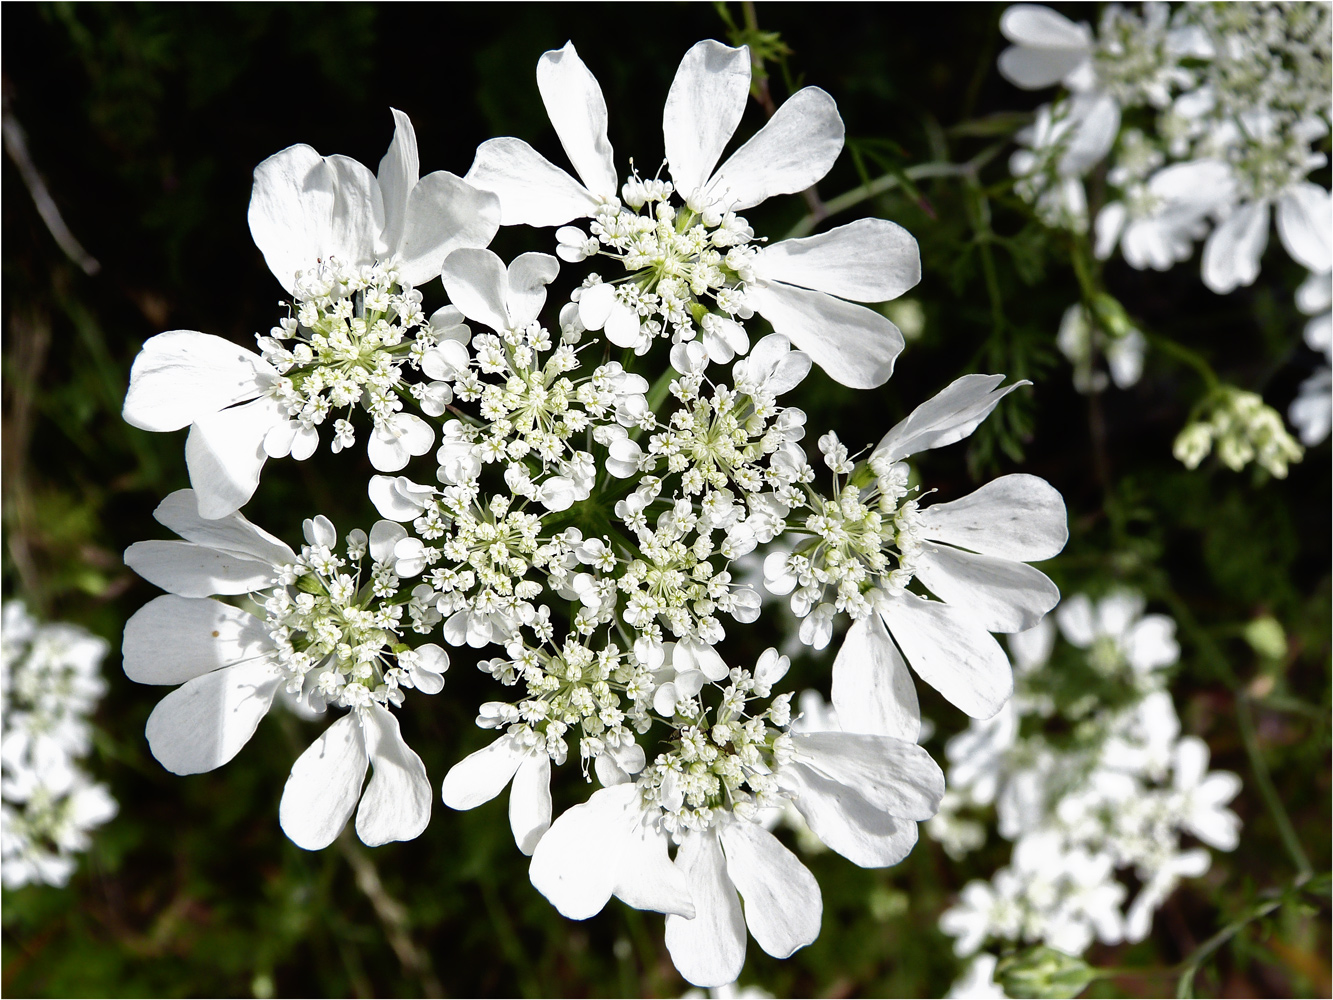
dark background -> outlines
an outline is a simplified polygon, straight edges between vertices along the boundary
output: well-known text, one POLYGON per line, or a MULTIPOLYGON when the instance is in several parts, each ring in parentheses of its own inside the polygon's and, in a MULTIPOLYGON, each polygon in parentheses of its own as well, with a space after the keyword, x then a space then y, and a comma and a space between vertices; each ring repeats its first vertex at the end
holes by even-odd
MULTIPOLYGON (((514 134, 564 163, 534 86, 537 56, 571 38, 605 90, 619 167, 631 153, 645 175, 661 160, 660 108, 681 54, 701 37, 729 38, 712 4, 597 4, 5 4, 3 11, 3 98, 69 228, 102 268, 90 277, 61 254, 9 157, 3 167, 4 587, 45 615, 82 622, 117 643, 124 620, 155 593, 119 562, 131 541, 163 535, 150 511, 165 493, 186 485, 182 434, 141 434, 118 419, 130 363, 145 338, 166 329, 197 329, 246 343, 275 322, 282 293, 250 240, 245 218, 254 164, 296 141, 376 166, 392 135, 391 105, 412 116, 424 170, 466 172, 478 142, 514 134)), ((1254 691, 1262 749, 1307 850, 1326 869, 1329 850, 1329 445, 1319 446, 1283 482, 1206 465, 1187 473, 1169 451, 1203 389, 1193 373, 1156 350, 1138 387, 1089 400, 1075 393, 1053 340, 1062 312, 1079 297, 1064 237, 1041 230, 1008 190, 1005 148, 970 183, 951 177, 867 201, 833 222, 875 213, 904 224, 922 243, 924 327, 883 389, 853 394, 815 373, 798 393, 815 435, 832 427, 856 450, 960 373, 992 370, 1032 379, 968 443, 922 457, 923 479, 950 500, 995 474, 1020 470, 1045 476, 1067 497, 1072 543, 1047 569, 1066 592, 1129 583, 1181 620, 1185 655, 1173 688, 1185 729, 1209 740, 1216 765, 1241 772, 1242 846, 1168 902, 1143 945, 1090 952, 1097 964, 1148 970, 1093 985, 1099 995, 1157 995, 1173 981, 1160 975, 1264 891, 1292 877, 1235 731, 1235 692, 1254 691), (1244 623, 1271 613, 1291 640, 1286 658, 1264 662, 1239 638, 1244 623)), ((457 995, 678 995, 685 989, 661 946, 661 918, 616 904, 584 925, 564 921, 529 884, 500 800, 463 815, 441 807, 419 841, 367 851, 348 844, 310 855, 284 840, 276 808, 290 763, 317 730, 275 711, 237 760, 213 774, 177 779, 149 757, 141 729, 160 693, 127 682, 113 653, 92 768, 122 804, 70 886, 5 892, 3 989, 10 995, 415 995, 433 984, 457 995), (362 891, 376 869, 385 893, 362 891)), ((932 160, 966 161, 1014 130, 1011 113, 1050 97, 1015 90, 994 72, 1001 5, 759 4, 759 27, 778 33, 793 52, 770 72, 779 103, 796 85, 817 84, 834 95, 847 125, 848 149, 819 190, 826 199, 881 173, 932 160)), ((959 971, 935 920, 962 884, 1003 864, 1009 845, 996 843, 960 866, 924 837, 910 859, 891 870, 864 872, 831 853, 806 858, 825 891, 823 936, 785 963, 751 945, 743 980, 782 995, 940 995, 959 971)), ((1275 245, 1256 286, 1217 298, 1200 284, 1197 258, 1163 275, 1108 264, 1104 284, 1147 331, 1199 351, 1228 382, 1259 392, 1282 412, 1318 357, 1301 345, 1292 292, 1303 276, 1275 245)), ((1203 976, 1199 989, 1229 995, 1328 995, 1327 907, 1250 926, 1203 976)), ((374 519, 359 486, 372 470, 358 452, 272 465, 246 516, 293 542, 303 518, 326 512, 343 531, 374 519)), ((408 700, 403 729, 437 783, 449 765, 487 740, 471 719, 492 686, 459 655, 438 698, 408 700)), ((749 213, 756 231, 780 238, 807 210, 794 196, 749 213)), ((931 753, 966 720, 922 686, 924 710, 938 726, 931 753)), ((549 245, 549 233, 503 231, 493 246, 502 256, 549 245)), ((826 689, 831 652, 797 662, 796 683, 826 689)), ((736 632, 733 655, 753 655, 772 638, 736 632)), ((569 776, 557 786, 557 808, 586 794, 569 776)), ((1068 5, 1069 16, 1096 20, 1095 5, 1068 5)), ((740 128, 748 136, 764 118, 755 104, 740 128)), ((443 300, 438 283, 426 289, 428 308, 443 300)))

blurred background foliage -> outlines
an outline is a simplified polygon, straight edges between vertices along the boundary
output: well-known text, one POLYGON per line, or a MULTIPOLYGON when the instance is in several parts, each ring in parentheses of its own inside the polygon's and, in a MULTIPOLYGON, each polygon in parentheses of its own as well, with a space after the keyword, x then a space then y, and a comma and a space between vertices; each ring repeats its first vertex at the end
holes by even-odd
MULTIPOLYGON (((811 83, 834 94, 847 125, 847 150, 818 192, 845 220, 871 213, 901 222, 920 240, 925 277, 912 296, 922 313, 894 379, 880 390, 852 394, 815 372, 793 401, 857 448, 962 372, 1001 371, 1036 384, 1010 397, 968 445, 921 458, 943 499, 967 493, 978 476, 1021 470, 1049 478, 1070 504, 1071 544, 1047 569, 1066 593, 1131 584, 1179 621, 1184 655, 1172 688, 1186 729, 1210 742, 1214 764, 1242 774, 1242 844, 1166 904, 1146 942, 1090 952, 1094 965, 1136 970, 1093 982, 1090 995, 1156 996, 1173 988, 1172 969, 1208 937, 1291 883, 1296 867, 1253 769, 1265 763, 1297 839, 1319 871, 1329 863, 1330 447, 1314 448, 1283 482, 1207 464, 1190 473, 1171 458, 1171 442, 1205 389, 1194 371, 1154 345, 1143 380, 1130 391, 1078 396, 1053 341, 1062 312, 1080 296, 1065 238, 1041 228, 1012 193, 1005 164, 1009 137, 1041 96, 1015 91, 994 70, 1001 5, 705 5, 453 4, 404 6, 345 4, 6 4, 3 61, 7 159, 3 171, 4 595, 22 595, 39 614, 80 622, 117 643, 125 619, 155 592, 123 567, 119 553, 137 539, 163 536, 150 512, 165 493, 186 485, 182 435, 142 434, 119 420, 130 364, 144 339, 165 329, 198 329, 245 343, 274 322, 281 293, 249 238, 245 215, 254 164, 296 141, 375 165, 391 137, 390 105, 414 119, 424 168, 466 172, 479 141, 512 133, 560 160, 533 78, 537 56, 571 38, 607 93, 614 147, 650 175, 661 157, 660 106, 681 53, 704 36, 762 47, 775 100, 811 83), (67 226, 99 266, 80 268, 56 244, 13 160, 15 123, 67 226), (1252 714, 1257 755, 1246 755, 1236 710, 1252 714), (841 196, 874 178, 879 194, 841 196)), ((275 813, 288 768, 314 731, 275 711, 235 762, 211 774, 177 779, 151 759, 141 732, 159 693, 127 682, 113 653, 92 769, 122 804, 67 889, 32 887, 4 894, 3 991, 9 995, 678 995, 685 989, 661 946, 661 917, 614 904, 587 924, 566 922, 531 887, 498 801, 462 815, 440 807, 419 841, 369 850, 350 840, 314 855, 284 839, 275 813)), ((824 932, 814 945, 779 963, 753 947, 742 981, 784 995, 941 996, 959 969, 935 921, 968 878, 988 876, 1008 855, 1001 843, 957 865, 926 837, 901 866, 866 873, 832 853, 805 857, 825 892, 824 932)), ((1101 279, 1143 330, 1200 354, 1225 378, 1283 410, 1313 363, 1291 295, 1303 275, 1273 252, 1257 285, 1220 298, 1203 288, 1195 261, 1160 275, 1110 263, 1101 279)), ((1245 924, 1203 970, 1197 989, 1211 995, 1329 995, 1328 897, 1309 897, 1245 924)), ((303 517, 326 512, 342 530, 373 521, 354 453, 279 465, 246 511, 260 525, 295 540, 303 517)), ((403 726, 434 780, 486 738, 471 719, 490 682, 458 655, 442 697, 406 703, 403 726)), ((776 237, 819 224, 796 196, 751 213, 756 231, 776 237)), ((923 686, 934 756, 966 719, 923 686)), ((796 683, 826 690, 831 654, 797 659, 796 683)), ((503 256, 539 246, 534 233, 503 232, 494 247, 503 256)), ((1096 19, 1094 4, 1058 5, 1074 19, 1096 19)), ((741 131, 763 120, 756 105, 741 131)))

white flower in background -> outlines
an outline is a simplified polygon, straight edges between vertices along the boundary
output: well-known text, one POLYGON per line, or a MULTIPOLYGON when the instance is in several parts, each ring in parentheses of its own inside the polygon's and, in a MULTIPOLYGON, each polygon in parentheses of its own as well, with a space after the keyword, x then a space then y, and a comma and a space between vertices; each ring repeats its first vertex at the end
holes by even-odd
POLYGON ((1145 3, 1140 15, 1119 4, 1108 5, 1096 33, 1048 8, 1029 4, 1012 5, 1001 18, 1001 29, 1015 45, 999 55, 999 71, 1020 88, 1037 89, 1062 83, 1070 94, 1039 110, 1036 125, 1018 139, 1035 149, 1016 152, 1012 165, 1017 190, 1048 225, 1083 231, 1085 193, 1076 180, 1109 153, 1107 178, 1113 194, 1097 218, 1097 254, 1106 260, 1118 244, 1130 266, 1164 270, 1191 257, 1195 242, 1206 237, 1202 266, 1204 282, 1221 295, 1256 280, 1274 212, 1280 240, 1294 260, 1317 272, 1329 269, 1333 219, 1327 190, 1305 178, 1327 161, 1313 146, 1329 134, 1329 17, 1327 5, 1184 5, 1173 11, 1164 3, 1145 3), (1121 111, 1148 108, 1153 128, 1120 127, 1121 111))
POLYGON ((1035 123, 1016 134, 1015 139, 1021 146, 1010 158, 1010 169, 1016 180, 1015 189, 1020 196, 1035 206, 1038 217, 1049 226, 1083 233, 1088 227, 1087 199, 1081 178, 1104 157, 1114 142, 1119 123, 1119 110, 1107 95, 1075 94, 1037 109, 1035 123))
POLYGON ((888 699, 892 691, 911 688, 903 662, 965 712, 981 719, 995 715, 1013 691, 1011 666, 991 632, 1018 632, 1032 627, 1060 598, 1047 576, 1025 564, 1058 555, 1067 538, 1065 509, 1059 494, 1040 478, 1021 474, 1002 477, 959 500, 920 508, 908 492, 905 459, 921 451, 951 444, 969 435, 1009 391, 1025 383, 1000 388, 1003 375, 970 375, 957 380, 890 430, 870 456, 866 490, 836 482, 838 499, 810 501, 803 523, 790 514, 788 533, 799 540, 791 550, 770 553, 765 562, 766 587, 776 594, 792 593, 792 610, 803 619, 801 638, 818 649, 829 643, 834 615, 846 610, 854 621, 834 669, 833 702, 844 727, 867 732, 893 732, 888 699), (917 579, 940 600, 927 600, 905 589, 910 580, 917 579), (856 669, 855 679, 840 684, 838 678, 856 669))
POLYGON ((399 603, 400 581, 394 571, 393 546, 407 534, 396 522, 378 521, 369 536, 357 530, 346 538, 346 559, 336 553, 338 539, 332 524, 322 516, 304 522, 307 543, 299 554, 237 513, 218 519, 201 518, 193 491, 181 490, 164 499, 154 516, 184 540, 136 542, 125 552, 126 563, 146 579, 168 591, 139 610, 126 625, 123 649, 126 676, 142 684, 179 685, 152 712, 145 731, 154 756, 173 773, 188 774, 212 770, 231 760, 249 740, 282 687, 306 709, 321 712, 330 705, 349 709, 295 762, 279 814, 285 833, 308 850, 331 844, 360 800, 356 831, 368 845, 415 838, 429 820, 431 795, 423 764, 403 740, 388 707, 401 704, 405 687, 436 694, 442 687, 448 656, 432 643, 408 650, 400 639, 408 627, 427 632, 438 619, 416 594, 399 603), (217 600, 210 595, 247 596, 260 614, 217 600), (362 797, 366 769, 373 763, 374 773, 362 797))
POLYGON ((1146 603, 1142 595, 1132 591, 1118 590, 1094 603, 1084 594, 1076 594, 1061 604, 1055 616, 1061 632, 1067 641, 1076 647, 1088 651, 1088 662, 1096 671, 1112 674, 1122 664, 1128 664, 1136 678, 1147 678, 1156 671, 1177 661, 1181 651, 1174 637, 1175 623, 1168 616, 1160 614, 1144 614, 1146 603))
POLYGON ((682 994, 682 1000, 703 1000, 707 998, 714 1000, 771 1000, 775 996, 757 985, 740 986, 737 982, 705 990, 691 989, 682 994))
POLYGON ((952 1000, 1002 1000, 1007 996, 1004 991, 993 979, 998 960, 996 956, 986 953, 981 953, 974 956, 970 962, 964 975, 954 982, 946 997, 952 1000))
POLYGON ((971 881, 939 922, 963 958, 983 947, 1037 942, 1079 956, 1095 939, 1107 944, 1144 939, 1154 915, 1181 879, 1204 874, 1212 860, 1206 849, 1180 849, 1181 833, 1189 833, 1217 850, 1233 850, 1238 842, 1239 820, 1226 806, 1241 789, 1236 774, 1208 771, 1208 747, 1197 737, 1179 735, 1180 727, 1162 672, 1179 658, 1174 622, 1164 615, 1144 614, 1145 602, 1140 594, 1120 589, 1095 602, 1079 593, 1062 602, 1054 617, 1073 654, 1050 662, 1056 630, 1048 623, 1009 639, 1019 671, 1019 690, 1005 711, 989 721, 976 721, 948 742, 950 802, 926 829, 956 855, 981 846, 982 839, 960 838, 956 832, 994 802, 999 835, 1014 842, 1012 860, 988 881, 971 881), (1128 890, 1115 875, 1132 869, 1141 887, 1126 909, 1128 890))
POLYGON ((570 44, 544 54, 538 64, 538 85, 552 122, 582 184, 514 137, 494 139, 481 145, 467 180, 500 196, 503 224, 556 225, 588 217, 591 236, 570 225, 558 230, 561 257, 574 262, 591 255, 617 258, 629 274, 626 279, 590 280, 580 292, 578 315, 584 329, 602 329, 613 344, 644 354, 658 335, 698 348, 672 357, 679 371, 691 371, 696 364, 727 363, 751 346, 741 323, 756 311, 842 384, 864 389, 886 382, 904 342, 900 331, 881 314, 852 303, 894 299, 921 280, 916 241, 902 228, 882 219, 865 219, 813 237, 760 246, 741 212, 773 196, 803 191, 827 174, 842 147, 844 128, 831 96, 814 86, 794 94, 760 131, 718 167, 720 156, 738 126, 749 97, 751 66, 750 50, 704 40, 683 58, 665 103, 663 128, 670 182, 630 175, 619 197, 602 90, 570 44), (669 204, 673 192, 685 203, 680 209, 669 204))
MULTIPOLYGON (((1222 294, 1253 283, 1260 271, 1260 261, 1268 242, 1271 211, 1275 208, 1278 233, 1282 244, 1292 259, 1312 271, 1323 272, 1333 266, 1333 204, 1328 191, 1314 183, 1298 179, 1269 194, 1255 182, 1254 194, 1238 206, 1208 237, 1203 256, 1203 280, 1212 291, 1222 294)), ((1313 169, 1323 164, 1324 158, 1320 155, 1316 163, 1313 155, 1305 170, 1313 169)))
POLYGON ((1167 270, 1193 256, 1195 242, 1207 235, 1209 217, 1229 206, 1234 185, 1228 165, 1218 160, 1196 160, 1159 169, 1142 183, 1134 183, 1126 176, 1119 182, 1125 191, 1123 200, 1109 201, 1098 214, 1095 225, 1095 254, 1099 259, 1108 260, 1118 245, 1126 262, 1136 269, 1167 270))
POLYGON ((1333 373, 1329 370, 1333 362, 1333 313, 1329 312, 1333 298, 1333 276, 1326 272, 1321 274, 1311 273, 1297 291, 1297 305, 1302 312, 1313 317, 1304 327, 1304 341, 1308 347, 1323 354, 1326 363, 1301 383, 1298 395, 1288 409, 1288 419, 1298 430, 1301 441, 1306 447, 1314 447, 1328 438, 1333 422, 1333 373))
POLYGON ((1000 54, 998 66, 1002 75, 1012 83, 1025 89, 1040 89, 1061 83, 1073 92, 1092 89, 1096 82, 1093 60, 1094 42, 1092 31, 1086 23, 1076 24, 1050 8, 1033 4, 1015 4, 1006 9, 1000 20, 1000 30, 1013 45, 1000 54))
POLYGON ((1073 382, 1077 391, 1085 394, 1103 392, 1111 381, 1120 389, 1130 388, 1137 383, 1142 374, 1146 340, 1137 328, 1132 327, 1120 336, 1110 336, 1090 316, 1086 307, 1081 304, 1073 304, 1064 312, 1056 339, 1057 346, 1074 367, 1073 382), (1098 356, 1105 356, 1108 371, 1102 371, 1095 367, 1098 356))
POLYGON ((20 601, 5 601, 0 636, 0 732, 0 856, 4 887, 13 889, 29 884, 65 885, 77 865, 75 855, 89 849, 91 831, 114 817, 119 810, 106 785, 94 783, 80 765, 92 748, 89 718, 107 687, 99 669, 109 649, 106 641, 73 624, 39 624, 20 601))
MULTIPOLYGON (((222 517, 244 505, 254 492, 268 457, 308 458, 319 445, 319 428, 335 411, 361 405, 374 419, 367 452, 377 470, 396 471, 432 448, 435 432, 417 415, 402 412, 403 368, 419 368, 424 352, 457 335, 457 311, 446 309, 426 321, 415 285, 434 278, 453 249, 486 246, 499 227, 496 198, 441 170, 419 180, 415 136, 407 117, 396 111, 396 133, 377 175, 345 156, 322 157, 307 145, 292 146, 257 167, 250 209, 251 230, 273 273, 294 298, 289 316, 258 340, 262 356, 219 337, 193 331, 171 331, 149 339, 135 361, 123 413, 128 423, 145 430, 168 431, 190 427, 185 456, 204 517, 222 517)), ((443 412, 443 383, 417 387, 423 411, 443 412)), ((350 421, 339 419, 333 442, 334 451, 349 447, 355 435, 350 421)))

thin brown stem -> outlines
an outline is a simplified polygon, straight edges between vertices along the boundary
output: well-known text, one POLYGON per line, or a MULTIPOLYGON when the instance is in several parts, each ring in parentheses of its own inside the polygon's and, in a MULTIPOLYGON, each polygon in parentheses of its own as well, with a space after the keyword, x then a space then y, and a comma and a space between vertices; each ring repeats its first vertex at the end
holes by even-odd
POLYGON ((416 945, 411 936, 408 911, 404 905, 389 894, 381 882, 377 868, 369 854, 354 838, 349 830, 344 830, 337 840, 338 847, 354 873, 357 886, 369 900, 383 928, 386 938, 400 961, 405 973, 419 982, 426 997, 445 997, 443 988, 435 973, 428 953, 416 945))
POLYGON ((2 124, 4 148, 19 172, 45 225, 62 252, 83 271, 90 276, 97 274, 101 268, 100 263, 82 246, 66 224, 40 172, 31 158, 24 129, 10 110, 7 93, 3 101, 2 124))

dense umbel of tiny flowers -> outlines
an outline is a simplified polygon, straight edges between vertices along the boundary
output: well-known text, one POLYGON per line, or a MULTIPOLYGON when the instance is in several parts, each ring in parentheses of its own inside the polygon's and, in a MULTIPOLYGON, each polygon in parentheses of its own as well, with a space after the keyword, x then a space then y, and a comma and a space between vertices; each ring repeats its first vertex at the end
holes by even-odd
POLYGON ((570 44, 541 57, 537 84, 578 179, 512 137, 485 142, 465 179, 441 171, 418 180, 414 132, 402 113, 379 173, 298 145, 257 169, 250 228, 291 303, 256 355, 204 334, 178 330, 149 340, 132 374, 125 417, 150 431, 191 427, 186 451, 193 489, 168 496, 155 516, 182 540, 136 543, 125 561, 165 591, 126 626, 125 671, 140 682, 175 686, 149 718, 148 739, 158 760, 178 774, 210 770, 239 753, 276 699, 303 716, 338 715, 293 766, 279 812, 284 831, 302 848, 327 847, 356 812, 356 832, 370 845, 417 837, 430 819, 426 768, 404 740, 396 712, 411 694, 437 695, 450 657, 430 638, 484 652, 478 667, 496 682, 475 718, 493 741, 448 769, 440 793, 450 808, 471 809, 509 790, 509 822, 534 884, 567 917, 588 918, 612 897, 667 914, 666 944, 685 978, 708 987, 735 981, 750 936, 780 958, 815 940, 822 908, 817 882, 764 824, 776 809, 797 810, 822 842, 864 868, 900 862, 943 796, 943 773, 924 751, 910 667, 971 715, 993 715, 1011 691, 1010 667, 992 633, 1030 628, 1059 598, 1053 584, 1029 563, 1057 555, 1067 538, 1063 501, 1042 479, 1008 475, 968 496, 919 509, 906 458, 966 438, 1011 389, 1000 375, 966 375, 924 403, 860 458, 828 432, 816 444, 832 480, 824 493, 805 449, 806 414, 779 401, 818 364, 844 385, 868 389, 888 379, 904 338, 870 303, 893 299, 920 280, 916 240, 888 220, 865 219, 804 239, 766 243, 741 214, 771 196, 800 192, 825 175, 842 145, 843 125, 831 98, 817 87, 800 90, 739 151, 717 165, 749 99, 750 52, 704 41, 685 54, 662 116, 668 161, 653 179, 616 173, 601 90, 570 44), (308 457, 331 422, 333 452, 355 443, 357 407, 370 414, 368 495, 383 520, 341 538, 323 515, 305 521, 305 544, 296 551, 240 515, 269 457, 308 457), (782 546, 767 583, 792 595, 808 643, 827 646, 840 612, 853 622, 833 683, 843 728, 793 718, 785 657, 770 649, 751 666, 725 658, 727 635, 758 620, 762 601, 736 565, 762 545, 782 546), (556 227, 551 250, 504 261, 485 247, 499 224, 556 227), (552 770, 571 764, 597 786, 583 803, 553 817, 552 770), (438 276, 450 303, 426 318, 418 287, 438 276), (575 289, 542 315, 557 278, 575 289))
POLYGON ((4 736, 0 749, 3 774, 0 778, 0 840, 4 886, 11 889, 31 883, 64 885, 76 867, 77 855, 89 848, 91 831, 115 816, 118 807, 105 785, 94 783, 81 764, 92 748, 89 718, 107 687, 99 671, 109 644, 78 626, 64 623, 41 624, 30 615, 21 601, 8 601, 3 608, 3 646, 0 655, 0 717, 4 736))
MULTIPOLYGON (((1014 843, 1012 859, 987 882, 970 882, 940 921, 963 958, 984 947, 1040 942, 1075 957, 1097 940, 1107 944, 1144 939, 1154 914, 1182 878, 1202 876, 1212 862, 1207 849, 1181 846, 1184 833, 1217 850, 1232 850, 1238 842, 1239 819, 1225 806, 1240 790, 1239 778, 1229 772, 1208 772, 1208 747, 1197 737, 1183 735, 1163 676, 1178 659, 1174 622, 1162 614, 1143 614, 1144 600, 1132 591, 1116 591, 1095 602, 1080 594, 1067 599, 1055 612, 1061 642, 1049 621, 1010 640, 1020 679, 1013 702, 995 718, 972 726, 947 744, 950 790, 927 831, 957 858, 985 844, 987 817, 993 813, 1000 836, 1014 843), (1131 871, 1140 885, 1133 897, 1118 875, 1131 871)), ((974 970, 952 995, 983 995, 974 970)))

